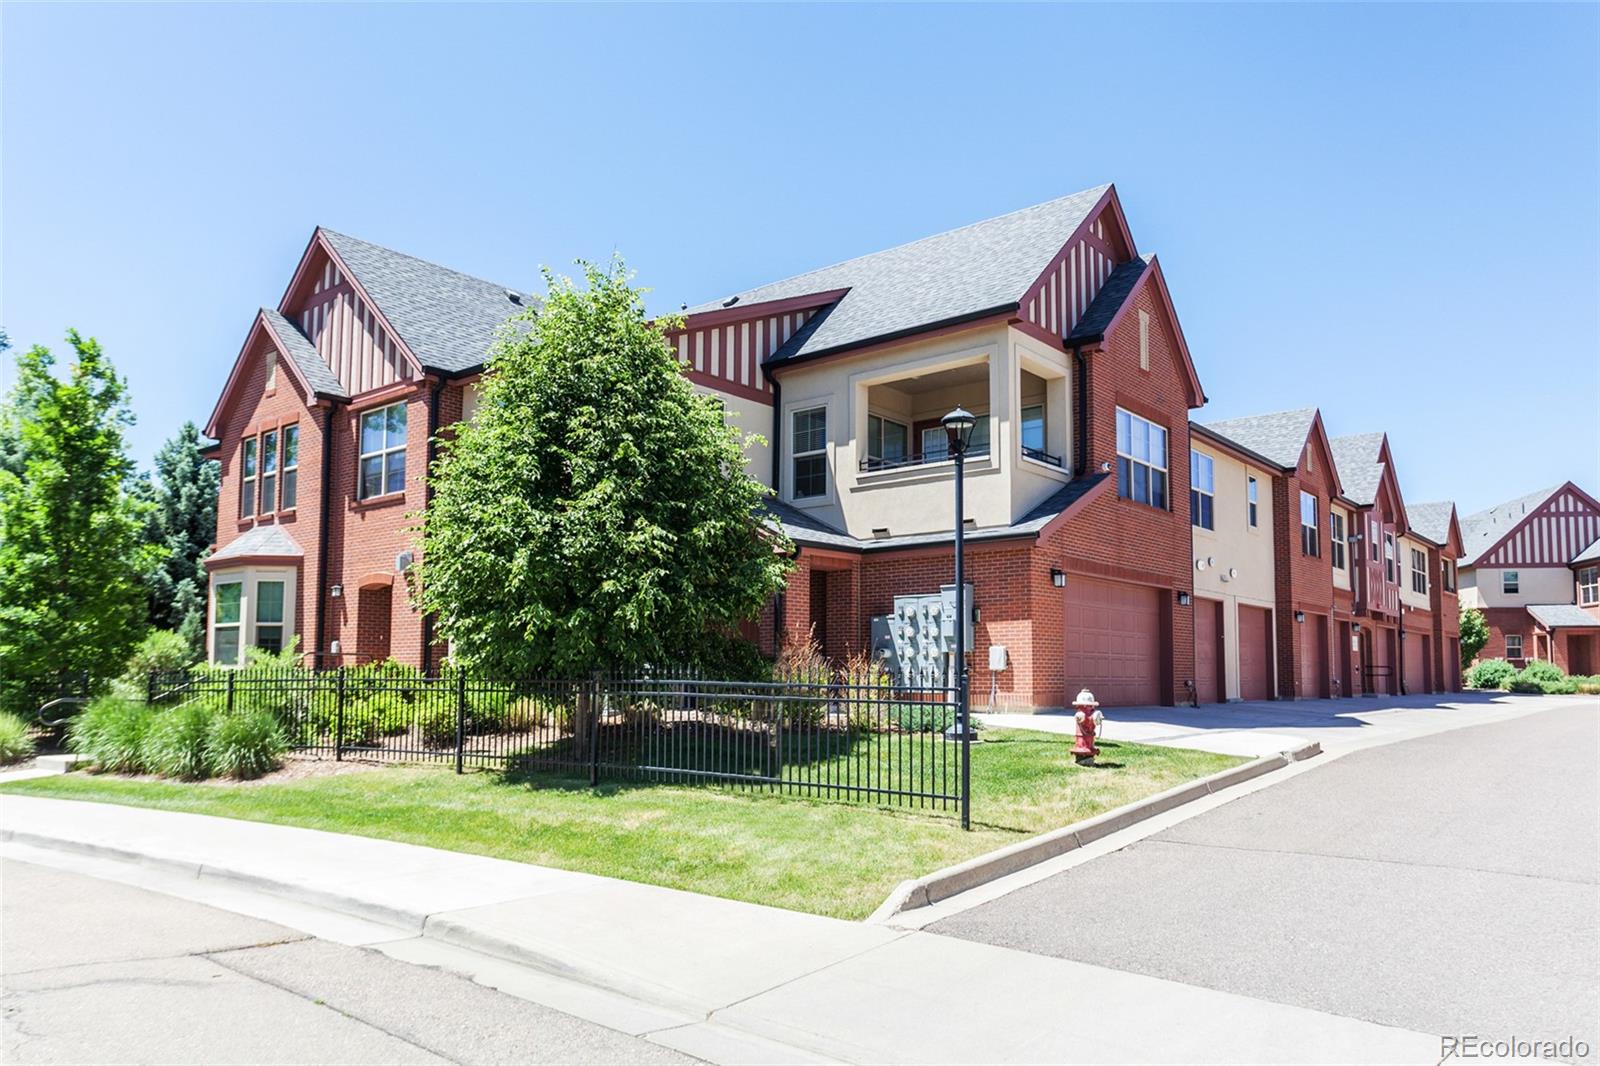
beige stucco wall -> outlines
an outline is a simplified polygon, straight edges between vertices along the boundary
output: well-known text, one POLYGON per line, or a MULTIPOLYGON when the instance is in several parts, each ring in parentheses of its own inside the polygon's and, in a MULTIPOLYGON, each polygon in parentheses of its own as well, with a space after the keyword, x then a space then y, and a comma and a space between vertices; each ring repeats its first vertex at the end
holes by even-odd
POLYGON ((1460 573, 1460 602, 1463 607, 1491 608, 1574 602, 1575 580, 1573 572, 1565 567, 1546 567, 1536 568, 1518 567, 1520 592, 1509 595, 1502 592, 1502 570, 1497 568, 1480 568, 1460 573))
POLYGON ((1239 603, 1273 609, 1275 602, 1275 581, 1272 536, 1273 515, 1270 475, 1192 438, 1192 448, 1213 459, 1215 494, 1213 531, 1192 526, 1196 597, 1221 601, 1224 627, 1225 692, 1228 699, 1239 699, 1239 603), (1250 528, 1247 519, 1247 483, 1252 475, 1258 481, 1258 523, 1250 528))
POLYGON ((771 488, 771 443, 774 431, 772 406, 743 396, 734 395, 693 383, 693 390, 698 394, 713 396, 723 403, 726 423, 736 428, 745 436, 746 472, 757 481, 771 488), (754 434, 761 440, 755 441, 748 439, 754 434))
POLYGON ((999 453, 1010 471, 1011 520, 1019 519, 1068 481, 1073 465, 1072 442, 1074 438, 1072 393, 1069 356, 1035 340, 1017 329, 1008 330, 1009 364, 1005 370, 1011 383, 1011 395, 1003 414, 1004 451, 999 453), (1060 468, 1021 455, 1021 408, 1041 401, 1045 407, 1046 451, 1064 459, 1060 468), (1023 370, 1041 381, 1024 381, 1023 370))
MULTIPOLYGON (((1360 531, 1353 523, 1357 520, 1349 509, 1334 504, 1330 512, 1342 515, 1346 542, 1345 567, 1331 569, 1334 587, 1347 591, 1351 590, 1351 563, 1350 554, 1352 550, 1359 550, 1360 544, 1351 546, 1348 541, 1352 534, 1360 531)), ((1327 535, 1332 538, 1331 526, 1327 535)))
POLYGON ((1414 550, 1421 550, 1424 558, 1424 573, 1428 574, 1430 582, 1437 577, 1429 572, 1426 564, 1427 552, 1427 545, 1402 535, 1398 540, 1398 547, 1400 570, 1399 576, 1400 596, 1402 603, 1411 608, 1425 611, 1430 609, 1429 594, 1425 591, 1420 593, 1413 591, 1412 584, 1411 553, 1414 550))

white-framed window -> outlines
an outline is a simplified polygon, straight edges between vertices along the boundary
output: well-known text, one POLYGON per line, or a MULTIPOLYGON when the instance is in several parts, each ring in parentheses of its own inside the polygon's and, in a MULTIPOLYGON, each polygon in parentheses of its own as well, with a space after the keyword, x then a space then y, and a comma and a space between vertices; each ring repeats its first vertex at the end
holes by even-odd
POLYGON ((1413 548, 1410 552, 1411 558, 1411 569, 1412 587, 1414 592, 1424 594, 1428 591, 1427 576, 1426 554, 1421 550, 1413 548))
POLYGON ((1506 570, 1502 572, 1502 594, 1517 594, 1520 590, 1520 581, 1519 572, 1515 570, 1506 570))
POLYGON ((1214 459, 1210 456, 1191 449, 1190 474, 1190 504, 1192 525, 1209 530, 1214 530, 1215 487, 1214 482, 1214 459))
POLYGON ((1345 570, 1346 562, 1346 538, 1345 534, 1346 526, 1344 513, 1330 508, 1329 520, 1330 524, 1330 557, 1333 568, 1337 570, 1345 570))
POLYGON ((406 404, 402 402, 360 414, 360 451, 358 463, 358 498, 365 499, 402 492, 405 487, 406 465, 406 404))
POLYGON ((282 461, 280 499, 280 510, 290 510, 295 509, 297 498, 298 450, 299 425, 289 425, 282 429, 282 461))
POLYGON ((257 459, 258 439, 253 436, 242 441, 240 505, 240 518, 248 518, 254 516, 258 478, 257 459))
POLYGON ((874 414, 868 414, 868 438, 867 443, 868 469, 896 466, 904 462, 908 457, 910 429, 906 423, 874 414))
POLYGON ((1301 490, 1300 495, 1300 516, 1302 553, 1307 556, 1320 557, 1319 502, 1314 494, 1301 490))
POLYGON ((1385 531, 1383 539, 1384 566, 1387 583, 1398 583, 1398 565, 1395 534, 1385 531))
POLYGON ((1167 509, 1168 462, 1167 453, 1168 434, 1166 429, 1119 407, 1116 412, 1117 426, 1117 467, 1119 496, 1160 509, 1167 509))
POLYGON ((1046 452, 1046 436, 1045 408, 1044 404, 1031 404, 1023 407, 1021 413, 1022 428, 1021 433, 1021 443, 1024 454, 1046 452))
POLYGON ((260 502, 259 511, 262 515, 276 511, 276 499, 278 468, 278 446, 279 436, 277 430, 269 430, 262 435, 261 447, 260 502))
POLYGON ((1252 476, 1247 478, 1247 521, 1250 528, 1259 528, 1259 491, 1258 480, 1252 476))
POLYGON ((826 431, 827 407, 819 406, 795 411, 792 415, 792 498, 797 499, 810 499, 827 495, 826 431))
POLYGON ((1520 659, 1524 658, 1523 638, 1521 634, 1511 633, 1505 635, 1506 651, 1506 658, 1511 659, 1520 659))
POLYGON ((1441 578, 1444 590, 1453 593, 1456 589, 1456 564, 1453 560, 1441 558, 1441 578))
POLYGON ((1600 605, 1600 566, 1593 566, 1580 569, 1577 574, 1578 594, 1578 604, 1585 606, 1600 605))
POLYGON ((214 586, 212 660, 220 663, 235 664, 241 661, 242 643, 242 607, 243 581, 218 582, 214 586))
POLYGON ((255 596, 255 623, 253 637, 253 646, 274 654, 282 650, 284 643, 285 585, 283 581, 261 580, 256 583, 255 596))
MULTIPOLYGON (((924 462, 934 462, 949 459, 949 435, 942 425, 923 427, 920 436, 921 455, 924 462)), ((987 456, 990 446, 990 422, 988 414, 976 415, 966 455, 970 457, 987 456)))

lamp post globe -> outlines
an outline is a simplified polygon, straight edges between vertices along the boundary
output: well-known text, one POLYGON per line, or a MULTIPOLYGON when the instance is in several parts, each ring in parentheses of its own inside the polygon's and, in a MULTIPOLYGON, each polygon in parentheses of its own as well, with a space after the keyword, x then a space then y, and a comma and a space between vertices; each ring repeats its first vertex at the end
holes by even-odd
POLYGON ((963 456, 969 448, 972 435, 977 419, 972 413, 959 406, 942 417, 941 424, 947 432, 951 454, 957 457, 963 456))

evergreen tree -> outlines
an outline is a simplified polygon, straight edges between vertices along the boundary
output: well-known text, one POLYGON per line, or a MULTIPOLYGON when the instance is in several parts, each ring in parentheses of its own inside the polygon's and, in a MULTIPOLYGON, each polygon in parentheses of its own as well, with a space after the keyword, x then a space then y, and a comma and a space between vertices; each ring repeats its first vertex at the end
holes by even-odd
POLYGON ((141 479, 136 494, 148 499, 147 540, 161 549, 161 557, 147 576, 151 625, 182 632, 197 652, 201 644, 206 578, 203 562, 215 540, 220 472, 219 464, 201 456, 202 438, 193 422, 186 422, 177 435, 165 443, 155 457, 154 479, 141 479))

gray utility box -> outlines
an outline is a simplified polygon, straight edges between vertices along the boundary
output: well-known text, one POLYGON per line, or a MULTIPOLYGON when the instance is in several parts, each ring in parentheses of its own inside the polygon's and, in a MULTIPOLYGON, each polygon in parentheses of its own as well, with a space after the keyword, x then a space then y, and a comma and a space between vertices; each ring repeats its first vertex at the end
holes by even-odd
MULTIPOLYGON (((871 621, 872 653, 883 661, 897 683, 907 687, 945 687, 954 684, 955 616, 955 585, 942 586, 939 593, 899 595, 894 598, 892 615, 874 617, 871 621)), ((964 636, 969 657, 974 639, 972 586, 965 585, 966 613, 964 636)))

